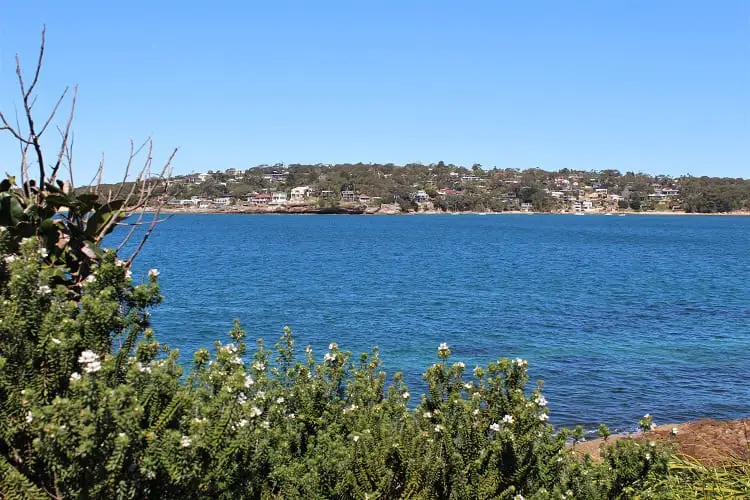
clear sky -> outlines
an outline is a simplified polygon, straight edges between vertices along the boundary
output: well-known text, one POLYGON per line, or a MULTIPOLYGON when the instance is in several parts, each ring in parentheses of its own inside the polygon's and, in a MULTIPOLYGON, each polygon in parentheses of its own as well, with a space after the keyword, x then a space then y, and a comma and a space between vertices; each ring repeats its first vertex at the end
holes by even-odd
MULTIPOLYGON (((175 173, 249 167, 260 163, 411 162, 481 163, 485 168, 614 169, 656 173, 750 177, 750 1, 742 0, 410 1, 154 1, 0 1, 0 108, 11 115, 18 104, 13 57, 19 51, 28 69, 32 68, 42 23, 46 24, 48 51, 38 107, 49 107, 65 84, 80 85, 75 131, 78 178, 93 175, 100 153, 106 153, 107 180, 119 176, 129 142, 152 135, 157 145, 155 160, 165 159, 171 147, 179 147, 175 173)), ((16 168, 16 151, 7 138, 0 140, 0 171, 16 168)))

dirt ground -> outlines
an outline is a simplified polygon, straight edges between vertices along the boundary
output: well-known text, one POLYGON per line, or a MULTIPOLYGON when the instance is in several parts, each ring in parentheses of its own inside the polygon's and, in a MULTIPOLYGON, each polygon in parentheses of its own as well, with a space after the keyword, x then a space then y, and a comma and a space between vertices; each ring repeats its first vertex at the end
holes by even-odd
MULTIPOLYGON (((706 465, 714 465, 734 459, 750 460, 750 419, 745 419, 729 421, 720 421, 708 419, 678 424, 662 425, 644 435, 639 434, 611 436, 608 441, 613 442, 618 439, 628 438, 669 441, 674 440, 678 445, 678 454, 696 459, 706 465), (677 436, 671 436, 672 430, 677 427, 677 436)), ((595 459, 600 458, 600 449, 603 439, 596 439, 579 443, 575 447, 576 452, 582 455, 588 453, 595 459)))

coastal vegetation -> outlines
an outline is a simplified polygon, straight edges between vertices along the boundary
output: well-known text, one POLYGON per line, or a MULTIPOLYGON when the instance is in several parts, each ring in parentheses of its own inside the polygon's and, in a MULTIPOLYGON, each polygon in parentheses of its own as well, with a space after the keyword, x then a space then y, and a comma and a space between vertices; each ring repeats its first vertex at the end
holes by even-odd
POLYGON ((168 192, 173 207, 190 207, 200 205, 210 208, 306 205, 317 207, 397 205, 402 212, 425 211, 459 212, 463 211, 494 212, 510 211, 595 213, 624 211, 647 212, 683 211, 689 213, 722 213, 750 210, 750 180, 742 179, 685 176, 674 178, 668 176, 610 170, 592 172, 564 170, 556 171, 485 168, 477 164, 467 167, 438 162, 434 164, 364 164, 310 165, 290 164, 262 165, 245 170, 233 169, 172 177, 168 192))
POLYGON ((35 77, 29 87, 21 86, 28 128, 3 125, 21 143, 21 184, 10 175, 0 186, 0 498, 505 498, 665 498, 741 496, 748 493, 747 466, 706 467, 676 458, 672 444, 648 440, 652 417, 641 418, 639 439, 617 439, 602 448, 600 461, 575 453, 584 431, 552 428, 542 383, 529 387, 527 360, 502 358, 472 369, 453 359, 448 343, 437 345, 424 375, 427 393, 413 396, 399 373, 387 377, 377 350, 355 357, 332 342, 321 356, 308 347, 300 351, 288 327, 272 349, 260 342, 250 350, 241 325, 236 321, 224 340, 182 358, 178 349, 161 343, 151 326, 150 311, 161 303, 158 269, 136 276, 130 266, 159 220, 155 215, 140 240, 131 241, 144 216, 128 217, 125 208, 157 206, 164 202, 161 178, 149 176, 151 157, 148 153, 135 190, 124 186, 105 191, 99 184, 80 190, 55 178, 62 165, 73 171, 65 132, 57 161, 50 170, 40 140, 43 135, 31 117, 35 77), (104 248, 103 241, 118 226, 134 245, 104 248))

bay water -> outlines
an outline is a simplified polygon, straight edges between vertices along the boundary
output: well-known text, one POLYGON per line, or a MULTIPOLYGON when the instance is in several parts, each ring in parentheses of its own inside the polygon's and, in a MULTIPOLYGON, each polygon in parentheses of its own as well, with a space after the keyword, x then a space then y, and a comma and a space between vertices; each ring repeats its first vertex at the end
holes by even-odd
POLYGON ((179 349, 186 364, 198 347, 210 347, 216 339, 225 343, 234 318, 240 319, 251 345, 260 336, 271 346, 287 324, 293 329, 300 352, 309 343, 320 360, 330 341, 355 354, 379 346, 389 376, 402 370, 414 397, 425 391, 421 374, 435 360, 437 345, 446 341, 453 352, 451 361, 465 361, 468 370, 502 357, 527 358, 532 381, 542 378, 554 425, 595 427, 601 421, 618 430, 633 430, 640 416, 651 412, 657 424, 705 418, 734 418, 750 416, 750 217, 497 215, 363 216, 239 215, 176 215, 158 226, 134 264, 134 280, 145 280, 149 268, 159 268, 164 303, 152 312, 157 339, 179 349))

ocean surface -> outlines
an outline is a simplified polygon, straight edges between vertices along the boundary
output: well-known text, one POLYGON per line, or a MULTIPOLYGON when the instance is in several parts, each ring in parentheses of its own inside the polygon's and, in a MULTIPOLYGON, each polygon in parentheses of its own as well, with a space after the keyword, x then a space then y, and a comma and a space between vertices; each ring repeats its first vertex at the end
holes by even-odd
POLYGON ((436 360, 436 346, 447 341, 453 353, 452 361, 464 361, 469 369, 506 356, 528 359, 532 382, 542 378, 553 424, 593 428, 601 421, 618 430, 634 429, 640 416, 651 412, 657 424, 704 418, 750 417, 750 217, 478 215, 395 216, 175 215, 156 229, 135 263, 134 278, 142 281, 150 268, 159 268, 164 303, 152 312, 157 338, 179 349, 186 363, 198 347, 211 347, 215 340, 227 341, 234 317, 240 319, 250 342, 261 336, 272 346, 286 324, 293 328, 300 352, 309 343, 320 359, 332 340, 355 354, 379 345, 389 376, 397 370, 403 371, 414 395, 423 393, 422 372, 436 360))

